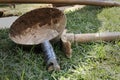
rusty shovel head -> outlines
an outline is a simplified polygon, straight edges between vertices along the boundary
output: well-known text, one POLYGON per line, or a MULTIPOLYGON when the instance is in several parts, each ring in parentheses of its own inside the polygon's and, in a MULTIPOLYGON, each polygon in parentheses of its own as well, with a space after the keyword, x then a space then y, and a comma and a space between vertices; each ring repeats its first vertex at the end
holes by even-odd
POLYGON ((63 12, 58 9, 54 8, 40 8, 38 9, 33 10, 29 12, 28 12, 25 14, 21 16, 14 22, 10 28, 9 36, 11 40, 13 40, 15 43, 25 45, 32 45, 39 44, 47 40, 51 40, 56 38, 60 35, 61 35, 66 25, 66 18, 63 12))

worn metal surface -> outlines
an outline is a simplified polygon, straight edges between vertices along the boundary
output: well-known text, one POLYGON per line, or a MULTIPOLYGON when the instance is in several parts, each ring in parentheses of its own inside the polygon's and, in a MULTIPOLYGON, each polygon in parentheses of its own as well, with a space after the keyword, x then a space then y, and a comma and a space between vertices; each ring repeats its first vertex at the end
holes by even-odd
POLYGON ((75 4, 86 5, 90 5, 103 6, 120 6, 120 2, 111 1, 107 0, 0 0, 0 3, 47 3, 60 4, 75 4))
POLYGON ((20 17, 14 22, 10 28, 10 34, 9 34, 11 39, 16 43, 26 45, 32 45, 39 44, 45 41, 46 40, 50 40, 57 37, 58 36, 62 33, 66 25, 66 18, 63 12, 58 9, 52 8, 39 8, 41 9, 36 9, 29 12, 25 14, 20 17))

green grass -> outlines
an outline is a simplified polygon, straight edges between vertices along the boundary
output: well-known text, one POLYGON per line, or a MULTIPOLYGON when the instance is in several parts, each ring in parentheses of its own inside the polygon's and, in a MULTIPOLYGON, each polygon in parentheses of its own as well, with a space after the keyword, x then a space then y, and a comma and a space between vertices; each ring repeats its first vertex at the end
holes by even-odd
MULTIPOLYGON (((72 43, 72 47, 73 51, 72 55, 73 55, 71 59, 67 59, 64 54, 60 49, 59 45, 56 44, 54 47, 58 60, 59 63, 62 69, 58 72, 52 71, 54 72, 48 72, 46 71, 46 67, 44 63, 44 56, 42 52, 32 47, 33 48, 27 48, 27 50, 25 50, 23 46, 18 45, 11 41, 8 36, 8 29, 4 29, 6 30, 0 30, 0 80, 45 80, 43 79, 50 80, 119 80, 120 78, 120 40, 106 42, 104 41, 85 43, 72 43)), ((73 11, 66 12, 67 20, 67 26, 68 32, 81 33, 87 33, 113 31, 120 31, 120 8, 118 7, 104 8, 106 7, 103 7, 87 6, 83 8, 76 11, 71 12, 73 11)))

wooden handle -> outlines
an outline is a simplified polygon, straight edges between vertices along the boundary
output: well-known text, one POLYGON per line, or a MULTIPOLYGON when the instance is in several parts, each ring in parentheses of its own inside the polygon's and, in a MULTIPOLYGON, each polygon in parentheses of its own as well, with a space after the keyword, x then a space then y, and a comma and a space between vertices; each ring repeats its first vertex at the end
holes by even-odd
POLYGON ((67 40, 74 42, 85 42, 96 41, 101 40, 108 41, 116 39, 120 39, 120 32, 105 32, 103 33, 92 33, 82 34, 78 34, 68 33, 66 34, 67 40))
POLYGON ((0 3, 47 3, 60 4, 75 4, 86 5, 90 5, 103 6, 120 6, 120 3, 119 2, 111 1, 97 0, 0 0, 0 3))
POLYGON ((70 42, 79 42, 84 43, 85 42, 96 41, 101 40, 108 41, 117 39, 120 40, 120 32, 111 32, 97 33, 93 33, 81 34, 67 33, 66 34, 67 30, 64 30, 62 36, 61 37, 62 47, 64 52, 68 58, 70 58, 72 54, 70 53, 72 53, 71 44, 70 42))
POLYGON ((45 60, 47 64, 47 67, 48 71, 55 70, 60 70, 60 67, 58 63, 57 62, 56 56, 52 46, 49 41, 44 41, 46 42, 41 43, 41 46, 45 55, 45 60))

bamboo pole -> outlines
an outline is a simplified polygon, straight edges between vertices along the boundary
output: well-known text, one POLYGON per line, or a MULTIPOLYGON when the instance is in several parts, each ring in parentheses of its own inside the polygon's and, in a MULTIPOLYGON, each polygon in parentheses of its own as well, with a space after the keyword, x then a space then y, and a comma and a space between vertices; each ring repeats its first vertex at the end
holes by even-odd
POLYGON ((85 42, 96 41, 101 40, 105 41, 109 41, 117 39, 120 39, 120 32, 104 32, 100 33, 92 33, 80 34, 66 33, 66 35, 65 35, 68 41, 75 42, 85 42))
POLYGON ((54 70, 59 71, 60 69, 60 67, 57 61, 57 59, 53 48, 50 42, 48 41, 44 41, 46 42, 41 43, 41 46, 43 51, 45 55, 45 61, 47 66, 47 70, 50 71, 54 70))
POLYGON ((71 58, 72 54, 71 42, 78 42, 82 43, 89 42, 104 41, 119 40, 120 40, 120 32, 107 32, 97 33, 93 33, 79 34, 70 33, 66 33, 66 29, 63 33, 62 37, 61 35, 62 46, 63 52, 66 54, 67 58, 71 58))
POLYGON ((120 6, 120 2, 113 1, 99 0, 0 0, 0 3, 46 3, 59 4, 76 4, 85 5, 89 5, 102 6, 120 6))

